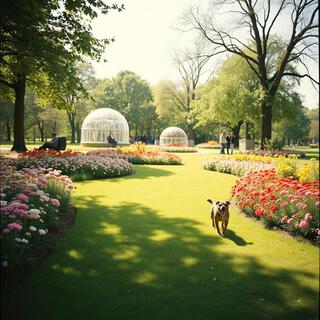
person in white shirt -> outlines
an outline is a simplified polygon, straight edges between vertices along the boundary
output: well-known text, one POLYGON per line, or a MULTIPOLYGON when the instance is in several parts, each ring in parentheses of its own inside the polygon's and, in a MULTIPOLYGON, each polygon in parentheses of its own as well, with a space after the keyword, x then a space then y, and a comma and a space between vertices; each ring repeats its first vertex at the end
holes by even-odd
POLYGON ((226 131, 224 130, 221 134, 219 138, 219 142, 221 146, 220 154, 225 154, 225 150, 227 142, 226 135, 226 131))

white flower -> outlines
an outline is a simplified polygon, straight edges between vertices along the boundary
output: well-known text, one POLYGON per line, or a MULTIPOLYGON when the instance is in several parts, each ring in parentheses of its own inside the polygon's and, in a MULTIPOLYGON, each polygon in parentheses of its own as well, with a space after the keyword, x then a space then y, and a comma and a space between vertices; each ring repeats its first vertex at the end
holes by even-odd
POLYGON ((30 225, 29 230, 34 231, 38 230, 35 228, 37 227, 32 226, 31 227, 30 225))
POLYGON ((0 202, 1 206, 6 206, 7 205, 7 201, 1 200, 0 202))
POLYGON ((32 219, 40 219, 40 210, 36 209, 30 209, 28 212, 30 215, 32 219))
POLYGON ((31 233, 30 232, 26 232, 25 235, 29 237, 31 236, 31 233))
POLYGON ((47 232, 45 230, 41 229, 38 230, 38 231, 40 235, 45 235, 47 232))

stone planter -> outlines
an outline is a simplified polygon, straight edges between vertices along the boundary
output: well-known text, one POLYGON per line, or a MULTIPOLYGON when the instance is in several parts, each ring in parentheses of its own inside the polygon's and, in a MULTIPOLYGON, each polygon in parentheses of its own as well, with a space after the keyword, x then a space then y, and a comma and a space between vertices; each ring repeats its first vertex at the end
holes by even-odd
POLYGON ((239 150, 240 152, 248 150, 253 150, 254 148, 254 140, 252 139, 240 139, 239 142, 239 150))

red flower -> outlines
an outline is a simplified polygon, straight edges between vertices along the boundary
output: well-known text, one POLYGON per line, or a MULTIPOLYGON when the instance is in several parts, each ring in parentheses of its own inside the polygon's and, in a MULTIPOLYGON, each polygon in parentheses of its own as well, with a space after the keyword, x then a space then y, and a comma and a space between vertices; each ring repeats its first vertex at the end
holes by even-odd
POLYGON ((273 205, 270 207, 270 211, 272 212, 276 212, 278 210, 277 206, 273 205))

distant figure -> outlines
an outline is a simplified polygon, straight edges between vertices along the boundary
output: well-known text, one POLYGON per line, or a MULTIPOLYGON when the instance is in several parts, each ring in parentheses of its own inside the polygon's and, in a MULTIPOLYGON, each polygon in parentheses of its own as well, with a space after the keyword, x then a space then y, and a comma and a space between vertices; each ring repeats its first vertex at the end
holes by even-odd
POLYGON ((230 135, 230 149, 232 155, 233 153, 233 152, 235 141, 235 136, 233 132, 231 130, 230 135))
POLYGON ((112 144, 112 147, 116 147, 117 146, 117 142, 113 136, 111 132, 111 130, 107 138, 108 143, 112 144))
POLYGON ((227 142, 226 137, 226 131, 224 130, 221 134, 219 138, 219 142, 221 146, 220 154, 225 154, 225 150, 227 142))
POLYGON ((54 132, 52 132, 52 140, 49 142, 45 142, 42 146, 38 148, 38 150, 53 149, 57 150, 58 146, 59 138, 58 138, 56 133, 54 132))
POLYGON ((231 134, 229 131, 226 135, 226 139, 227 143, 226 144, 227 154, 229 154, 229 152, 231 141, 231 134))

